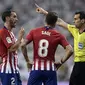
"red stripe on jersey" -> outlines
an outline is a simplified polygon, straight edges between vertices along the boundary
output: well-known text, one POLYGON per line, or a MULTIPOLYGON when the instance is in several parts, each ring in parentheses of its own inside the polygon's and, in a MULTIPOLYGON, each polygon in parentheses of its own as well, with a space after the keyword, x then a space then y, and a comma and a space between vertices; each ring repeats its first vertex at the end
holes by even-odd
POLYGON ((12 56, 11 58, 12 54, 9 54, 9 61, 11 71, 12 69, 12 56))
POLYGON ((16 70, 16 62, 15 64, 16 61, 14 56, 14 67, 16 70))

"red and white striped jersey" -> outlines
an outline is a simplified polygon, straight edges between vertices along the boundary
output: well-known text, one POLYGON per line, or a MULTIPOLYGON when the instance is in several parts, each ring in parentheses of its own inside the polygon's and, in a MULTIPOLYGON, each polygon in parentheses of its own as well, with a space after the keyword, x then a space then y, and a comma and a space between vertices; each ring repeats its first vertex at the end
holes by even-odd
POLYGON ((0 66, 0 72, 3 73, 14 73, 18 71, 17 62, 18 64, 18 60, 17 57, 18 59, 17 52, 9 52, 9 50, 8 50, 10 47, 11 46, 16 42, 16 39, 13 33, 14 32, 9 32, 5 26, 4 28, 0 29, 0 57, 2 58, 3 62, 0 66))
POLYGON ((56 68, 54 62, 50 60, 40 60, 36 59, 34 62, 34 65, 32 66, 32 70, 50 70, 55 71, 56 68))
POLYGON ((26 38, 28 41, 28 43, 32 41, 33 41, 34 53, 34 64, 32 68, 32 70, 53 70, 54 72, 55 68, 55 64, 54 66, 55 59, 54 55, 55 57, 55 52, 57 48, 58 45, 60 45, 64 47, 65 48, 68 44, 69 46, 69 44, 64 36, 59 33, 59 32, 54 29, 51 29, 51 28, 47 30, 45 27, 39 27, 41 28, 37 28, 30 31, 30 34, 29 32, 26 38))

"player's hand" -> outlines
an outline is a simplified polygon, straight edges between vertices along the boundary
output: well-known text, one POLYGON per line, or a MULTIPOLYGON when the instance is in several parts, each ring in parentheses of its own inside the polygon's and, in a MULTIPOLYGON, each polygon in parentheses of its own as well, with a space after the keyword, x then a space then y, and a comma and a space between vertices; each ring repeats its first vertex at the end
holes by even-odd
POLYGON ((23 38, 22 37, 20 47, 24 46, 25 44, 25 39, 23 38))
POLYGON ((23 37, 25 32, 23 27, 22 26, 19 32, 19 39, 23 39, 21 38, 23 37))
POLYGON ((61 61, 57 61, 59 62, 54 62, 55 65, 57 70, 61 67, 62 64, 61 61))
POLYGON ((48 12, 36 4, 35 4, 37 8, 36 7, 36 12, 47 15, 48 13, 48 12))
POLYGON ((26 62, 28 70, 29 72, 32 68, 33 62, 29 61, 27 62, 26 62))

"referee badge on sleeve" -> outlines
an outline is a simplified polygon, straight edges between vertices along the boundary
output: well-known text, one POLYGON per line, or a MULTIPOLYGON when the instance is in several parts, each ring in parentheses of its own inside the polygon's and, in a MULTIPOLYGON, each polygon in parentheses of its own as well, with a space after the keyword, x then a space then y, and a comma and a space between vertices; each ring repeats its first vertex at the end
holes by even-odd
POLYGON ((81 49, 83 48, 83 43, 78 42, 80 43, 78 43, 78 48, 81 49))
POLYGON ((13 43, 12 42, 10 37, 6 37, 6 41, 9 43, 13 43))

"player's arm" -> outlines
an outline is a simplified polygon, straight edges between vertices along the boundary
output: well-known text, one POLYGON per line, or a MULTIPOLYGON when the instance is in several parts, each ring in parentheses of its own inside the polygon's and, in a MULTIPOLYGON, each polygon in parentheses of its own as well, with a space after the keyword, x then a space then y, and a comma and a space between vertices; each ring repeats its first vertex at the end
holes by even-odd
POLYGON ((62 64, 69 59, 69 58, 73 53, 73 49, 71 45, 67 45, 65 49, 65 55, 61 60, 61 62, 62 64))
POLYGON ((28 40, 24 39, 23 38, 21 45, 21 49, 26 62, 30 62, 29 61, 27 53, 27 49, 26 46, 28 42, 28 40))
POLYGON ((65 62, 70 58, 73 53, 73 48, 72 47, 68 42, 66 38, 62 35, 60 35, 60 38, 59 43, 65 50, 65 54, 63 55, 66 55, 62 57, 60 61, 60 65, 57 65, 57 69, 65 62))
POLYGON ((23 39, 21 45, 21 49, 25 60, 29 71, 29 67, 31 70, 32 66, 33 62, 32 63, 29 59, 29 57, 27 53, 27 47, 26 49, 27 44, 29 44, 32 40, 33 42, 33 32, 31 31, 27 34, 26 39, 23 39))
POLYGON ((71 45, 67 45, 65 49, 65 56, 62 57, 64 58, 60 58, 62 59, 58 62, 55 62, 55 63, 57 70, 61 67, 61 65, 69 59, 73 53, 73 49, 71 45))
POLYGON ((73 49, 71 45, 70 45, 65 37, 66 36, 61 35, 60 38, 60 45, 62 45, 62 46, 65 50, 65 55, 61 60, 62 64, 63 63, 69 59, 69 58, 73 53, 73 49))
POLYGON ((29 43, 27 39, 23 39, 21 45, 21 47, 22 53, 26 62, 28 69, 31 68, 32 68, 32 64, 34 63, 30 62, 27 52, 27 48, 26 47, 28 43, 29 43))
MULTIPOLYGON (((59 17, 56 23, 58 25, 66 29, 68 29, 68 25, 67 27, 68 23, 67 23, 61 19, 59 17)), ((40 7, 36 4, 35 4, 37 8, 36 7, 36 12, 40 13, 41 14, 47 15, 49 13, 47 11, 40 7)))
POLYGON ((12 52, 10 51, 15 51, 19 48, 22 38, 24 34, 24 28, 21 28, 21 31, 20 29, 18 39, 15 43, 15 45, 14 43, 11 47, 10 45, 9 51, 12 52))

